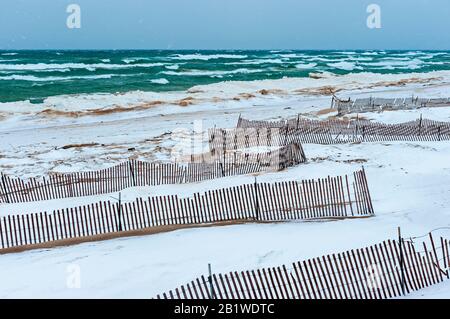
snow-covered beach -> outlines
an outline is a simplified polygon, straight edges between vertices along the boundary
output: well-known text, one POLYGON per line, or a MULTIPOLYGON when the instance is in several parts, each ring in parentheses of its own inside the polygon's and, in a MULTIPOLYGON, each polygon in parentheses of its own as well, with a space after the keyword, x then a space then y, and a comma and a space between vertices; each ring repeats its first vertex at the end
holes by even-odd
MULTIPOLYGON (((188 229, 146 236, 125 238, 11 254, 0 255, 0 298, 26 297, 101 298, 107 297, 149 298, 207 272, 207 263, 212 263, 215 272, 251 269, 282 264, 375 243, 396 236, 397 227, 401 227, 405 237, 422 235, 436 228, 449 226, 449 208, 450 142, 414 142, 407 141, 328 145, 303 144, 308 163, 277 172, 257 175, 260 181, 296 180, 351 173, 364 165, 376 215, 369 219, 316 222, 291 222, 267 224, 254 224, 188 229), (81 288, 67 289, 67 271, 73 263, 81 269, 81 288)), ((150 93, 98 94, 50 97, 38 106, 24 102, 1 103, 0 145, 0 168, 3 173, 24 177, 45 175, 49 172, 69 172, 107 167, 129 158, 151 161, 171 159, 171 151, 180 141, 180 136, 188 135, 200 124, 203 131, 213 127, 230 128, 235 126, 239 115, 251 119, 272 120, 292 117, 298 114, 315 119, 324 119, 337 115, 330 107, 331 93, 344 97, 450 97, 450 73, 446 70, 427 73, 383 74, 360 73, 337 76, 329 74, 313 75, 308 78, 292 78, 246 82, 224 82, 193 87, 186 91, 150 93)), ((214 180, 182 185, 171 185, 131 188, 121 192, 125 201, 150 194, 176 194, 184 197, 195 192, 251 182, 255 176, 234 176, 214 180)), ((0 215, 58 209, 98 201, 118 194, 99 195, 39 202, 0 205, 0 215)), ((364 118, 386 123, 398 123, 417 119, 421 114, 424 118, 442 121, 450 121, 450 107, 365 113, 364 118)), ((441 229, 440 233, 448 238, 450 231, 441 229)), ((437 293, 432 296, 446 297, 437 293)))

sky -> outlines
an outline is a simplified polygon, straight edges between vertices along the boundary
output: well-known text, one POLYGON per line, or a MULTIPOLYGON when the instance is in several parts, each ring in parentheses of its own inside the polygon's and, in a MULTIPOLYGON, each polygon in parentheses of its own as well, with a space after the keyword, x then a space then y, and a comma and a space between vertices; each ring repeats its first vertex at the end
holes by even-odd
POLYGON ((423 49, 450 50, 450 0, 215 0, 4 0, 0 0, 0 49, 211 49, 423 49), (69 15, 66 11, 68 5, 73 3, 80 6, 81 28, 68 29, 66 22, 69 15), (380 6, 381 28, 368 29, 366 21, 369 15, 367 8, 372 3, 380 6))

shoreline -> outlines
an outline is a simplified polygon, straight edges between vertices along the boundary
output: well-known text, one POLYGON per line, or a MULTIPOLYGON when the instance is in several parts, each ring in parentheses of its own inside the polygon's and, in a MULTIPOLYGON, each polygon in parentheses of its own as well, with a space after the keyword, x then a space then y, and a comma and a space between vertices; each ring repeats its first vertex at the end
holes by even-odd
MULTIPOLYGON (((223 227, 195 227, 143 236, 126 237, 82 243, 76 245, 37 249, 15 254, 4 254, 0 260, 2 287, 0 297, 34 296, 67 298, 92 297, 148 297, 187 282, 205 271, 208 263, 213 263, 215 273, 274 266, 338 251, 361 247, 396 235, 397 226, 401 226, 405 236, 414 236, 448 224, 450 202, 446 186, 450 175, 448 160, 450 153, 450 142, 420 142, 400 141, 334 145, 303 144, 308 163, 280 172, 258 175, 259 182, 314 178, 326 175, 342 175, 359 168, 364 163, 375 213, 373 218, 330 222, 301 222, 227 225, 223 227), (83 270, 83 289, 75 290, 67 289, 64 283, 66 268, 76 262, 83 270)), ((74 118, 56 117, 37 117, 33 114, 2 121, 0 171, 24 177, 44 174, 53 171, 76 171, 103 168, 129 158, 152 160, 165 159, 183 137, 190 136, 196 122, 201 124, 202 133, 212 127, 235 127, 240 113, 243 118, 269 120, 294 117, 299 113, 312 119, 325 119, 336 114, 322 111, 330 108, 331 95, 311 95, 295 92, 299 84, 284 85, 283 92, 273 90, 268 94, 257 93, 269 83, 226 83, 207 87, 209 92, 185 93, 204 97, 184 107, 163 104, 142 110, 74 118), (254 97, 233 100, 237 92, 253 93, 254 97), (221 99, 212 99, 226 86, 221 99), (64 148, 65 144, 80 146, 64 148)), ((348 77, 344 82, 342 78, 308 79, 312 83, 308 88, 313 90, 327 85, 342 86, 342 90, 336 93, 340 97, 383 97, 420 95, 429 97, 450 96, 450 83, 437 79, 429 83, 402 83, 398 86, 372 86, 387 79, 377 77, 354 83, 348 77)), ((227 186, 254 182, 254 175, 232 177, 183 185, 162 185, 153 187, 131 188, 123 192, 123 201, 150 195, 176 194, 180 196, 227 186)), ((387 123, 402 122, 422 117, 450 122, 450 107, 409 110, 363 113, 364 118, 387 123)), ((48 210, 94 202, 116 194, 9 205, 0 205, 1 215, 21 211, 48 210)), ((175 100, 187 97, 175 96, 175 100)))
MULTIPOLYGON (((235 127, 239 114, 247 118, 263 120, 273 120, 301 115, 315 119, 325 119, 336 114, 328 111, 332 96, 322 91, 315 96, 307 92, 317 92, 317 88, 332 87, 341 90, 334 94, 340 97, 408 97, 412 95, 426 97, 450 97, 450 72, 427 74, 418 82, 404 81, 398 86, 386 86, 381 84, 408 77, 415 79, 417 74, 383 77, 374 74, 358 83, 353 75, 318 79, 288 79, 273 81, 243 82, 227 82, 205 86, 198 86, 190 92, 168 94, 172 101, 186 100, 186 105, 147 102, 145 95, 138 94, 139 104, 121 105, 126 111, 115 112, 116 101, 106 96, 98 97, 112 107, 95 106, 97 100, 84 97, 63 97, 48 101, 47 109, 51 104, 56 113, 42 113, 37 105, 29 105, 25 113, 14 113, 0 121, 0 142, 2 149, 0 156, 0 171, 10 175, 26 177, 44 175, 52 171, 91 170, 110 166, 130 158, 154 161, 167 159, 174 146, 194 129, 195 122, 204 132, 215 126, 226 128, 235 127), (76 106, 67 112, 78 112, 84 116, 68 117, 63 110, 76 106), (445 80, 433 80, 429 83, 422 83, 424 79, 433 79, 440 76, 445 80), (63 147, 68 144, 81 146, 67 149, 63 147), (302 86, 302 92, 295 92, 302 86)), ((363 114, 365 118, 387 123, 396 123, 416 119, 423 113, 424 117, 434 120, 449 120, 448 108, 363 114)), ((16 105, 7 108, 11 111, 21 107, 16 105)), ((0 105, 0 114, 5 111, 5 105, 0 105)), ((157 98, 151 93, 153 101, 157 98)))

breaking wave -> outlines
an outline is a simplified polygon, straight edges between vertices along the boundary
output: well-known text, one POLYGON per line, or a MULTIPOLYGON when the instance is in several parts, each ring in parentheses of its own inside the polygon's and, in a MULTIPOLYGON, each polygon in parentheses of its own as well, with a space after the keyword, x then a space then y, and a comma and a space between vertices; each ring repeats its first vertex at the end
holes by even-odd
POLYGON ((128 68, 147 67, 151 67, 164 66, 164 63, 153 63, 131 64, 116 64, 98 63, 94 64, 76 63, 49 64, 43 63, 32 63, 28 64, 0 64, 0 70, 27 71, 57 71, 63 69, 83 69, 91 71, 94 71, 98 69, 121 69, 128 68))
POLYGON ((355 73, 397 74, 426 73, 437 71, 450 71, 450 51, 310 51, 279 50, 263 51, 131 51, 24 51, 19 53, 10 51, 0 51, 0 79, 2 86, 0 93, 0 102, 10 102, 30 99, 41 100, 56 95, 93 94, 98 92, 113 93, 122 93, 138 90, 147 92, 180 91, 199 85, 207 85, 224 81, 243 81, 248 82, 258 80, 290 78, 300 78, 323 79, 325 74, 340 75, 355 73), (16 81, 20 81, 20 85, 16 85, 16 81))

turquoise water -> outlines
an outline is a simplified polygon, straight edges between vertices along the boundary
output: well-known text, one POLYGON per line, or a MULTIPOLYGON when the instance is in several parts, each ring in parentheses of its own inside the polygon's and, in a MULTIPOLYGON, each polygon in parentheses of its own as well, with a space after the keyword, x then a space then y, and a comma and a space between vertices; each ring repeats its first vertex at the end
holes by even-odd
POLYGON ((229 51, 220 51, 0 51, 0 102, 6 102, 26 100, 37 103, 50 96, 65 94, 126 92, 135 90, 148 91, 163 91, 184 90, 195 85, 227 81, 249 81, 263 79, 277 79, 285 77, 308 77, 310 73, 327 72, 342 74, 363 72, 382 73, 397 73, 428 72, 442 70, 450 70, 450 51, 229 51))

